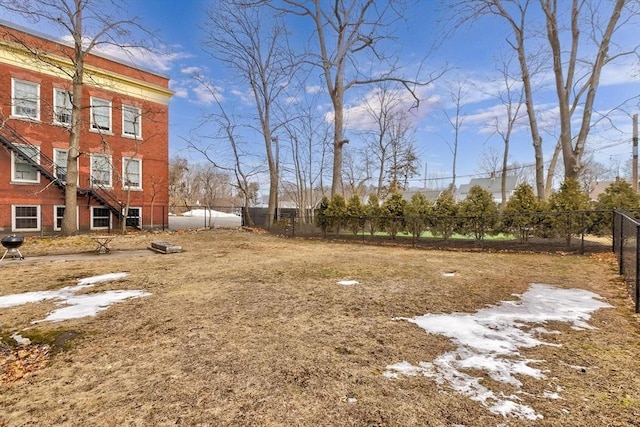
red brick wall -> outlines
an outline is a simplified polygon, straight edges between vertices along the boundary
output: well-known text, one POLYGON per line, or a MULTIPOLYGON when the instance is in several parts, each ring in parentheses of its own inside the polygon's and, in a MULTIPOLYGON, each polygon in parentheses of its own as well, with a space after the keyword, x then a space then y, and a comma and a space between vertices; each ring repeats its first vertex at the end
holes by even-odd
MULTIPOLYGON (((82 154, 79 160, 79 188, 87 188, 90 183, 90 153, 107 153, 111 155, 113 166, 112 180, 114 196, 121 200, 127 200, 121 181, 122 157, 134 157, 142 159, 142 191, 132 190, 130 206, 143 208, 143 225, 149 226, 151 222, 151 205, 155 205, 153 222, 155 226, 167 223, 168 205, 168 105, 161 104, 127 96, 101 88, 85 84, 83 91, 82 129, 80 136, 80 146, 82 154), (103 135, 90 131, 90 99, 91 95, 110 100, 112 104, 112 135, 103 135), (142 109, 142 139, 138 141, 122 136, 122 115, 121 108, 123 104, 135 106, 142 109)), ((53 99, 54 87, 71 90, 70 82, 44 74, 4 64, 0 60, 0 116, 32 144, 40 147, 42 164, 45 156, 53 160, 53 148, 67 148, 69 135, 67 127, 53 124, 53 99), (40 84, 40 122, 11 118, 11 96, 12 77, 40 84)), ((9 232, 11 228, 11 205, 41 205, 42 227, 48 231, 53 227, 53 205, 64 205, 64 191, 54 186, 42 175, 39 184, 11 183, 11 152, 0 145, 0 234, 9 232)), ((99 57, 89 55, 87 63, 104 69, 110 72, 124 75, 167 88, 168 79, 99 57)), ((51 50, 67 50, 68 48, 0 26, 0 39, 20 37, 27 41, 31 40, 51 50)), ((99 205, 85 196, 78 196, 80 229, 87 230, 90 224, 90 205, 99 205)), ((114 221, 113 226, 119 227, 114 221)))

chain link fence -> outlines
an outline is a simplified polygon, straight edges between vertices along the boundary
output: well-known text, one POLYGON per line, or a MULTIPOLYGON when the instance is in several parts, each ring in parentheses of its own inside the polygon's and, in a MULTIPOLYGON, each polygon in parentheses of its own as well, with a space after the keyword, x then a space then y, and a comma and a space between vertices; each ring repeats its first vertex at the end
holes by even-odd
POLYGON ((636 219, 632 217, 633 213, 627 213, 618 211, 614 211, 613 226, 613 252, 617 255, 619 266, 619 274, 623 276, 629 288, 630 293, 634 299, 636 313, 640 313, 640 248, 639 244, 640 238, 640 222, 636 219))
POLYGON ((295 209, 279 210, 270 225, 266 210, 249 210, 255 225, 284 236, 298 236, 359 241, 367 243, 388 243, 427 247, 497 249, 524 251, 559 251, 579 253, 609 251, 611 246, 612 211, 595 211, 539 212, 477 216, 438 216, 434 215, 414 216, 356 216, 342 215, 321 217, 317 212, 301 214, 295 209))

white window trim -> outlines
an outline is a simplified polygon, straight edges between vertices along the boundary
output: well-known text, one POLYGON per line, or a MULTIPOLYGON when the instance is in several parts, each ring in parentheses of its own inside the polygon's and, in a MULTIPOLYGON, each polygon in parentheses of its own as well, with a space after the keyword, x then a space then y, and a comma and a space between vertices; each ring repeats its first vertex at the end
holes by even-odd
POLYGON ((132 105, 122 104, 122 137, 140 140, 142 139, 142 112, 141 108, 132 105), (127 109, 136 110, 138 119, 137 126, 137 133, 135 134, 125 133, 125 110, 127 109))
POLYGON ((20 79, 12 78, 11 95, 11 116, 14 118, 18 118, 26 120, 36 121, 40 121, 40 84, 38 83, 20 79), (18 82, 34 86, 36 87, 36 118, 16 113, 16 105, 14 101, 16 97, 15 96, 15 83, 18 82))
POLYGON ((110 155, 100 154, 90 154, 90 177, 91 183, 93 186, 94 178, 93 171, 94 157, 100 157, 107 158, 109 166, 109 184, 99 184, 106 188, 113 188, 113 168, 112 159, 110 155))
MULTIPOLYGON (((36 170, 36 180, 22 179, 15 179, 15 171, 16 173, 15 166, 16 157, 18 154, 14 151, 12 151, 11 154, 12 155, 11 160, 11 183, 30 183, 32 184, 41 182, 41 176, 40 171, 36 170)), ((38 148, 38 163, 40 163, 40 147, 35 147, 38 148)), ((19 147, 24 146, 25 145, 18 144, 14 144, 19 147)))
POLYGON ((105 134, 113 135, 113 125, 112 120, 113 116, 112 111, 112 101, 107 99, 92 96, 90 99, 90 126, 89 131, 94 132, 105 134), (109 129, 102 129, 95 127, 93 108, 94 110, 94 101, 97 100, 108 102, 109 112, 109 129))
MULTIPOLYGON (((57 218, 58 220, 57 213, 57 208, 61 207, 65 207, 65 211, 66 209, 65 205, 54 205, 53 208, 53 227, 54 231, 61 231, 61 227, 57 227, 57 218)), ((79 209, 80 208, 76 207, 76 226, 78 229, 79 225, 79 209)))
MULTIPOLYGON (((59 165, 56 162, 56 153, 59 152, 64 152, 68 154, 68 150, 65 149, 55 148, 53 150, 53 169, 54 175, 57 179, 58 177, 58 173, 57 175, 59 165)), ((66 168, 66 164, 64 167, 66 168)))
POLYGON ((70 94, 68 90, 58 88, 54 88, 53 91, 53 123, 57 125, 69 127, 71 126, 71 124, 72 104, 70 107, 69 114, 70 118, 70 122, 68 123, 59 121, 57 118, 57 107, 58 109, 57 100, 58 99, 57 94, 58 92, 62 92, 66 94, 70 94))
POLYGON ((142 185, 142 159, 138 158, 128 157, 122 157, 122 176, 123 190, 141 191, 143 190, 142 185), (138 162, 139 166, 139 186, 131 186, 131 187, 127 185, 126 172, 127 171, 126 166, 126 162, 132 160, 138 162))
POLYGON ((90 229, 93 230, 103 230, 112 229, 112 218, 113 216, 108 208, 109 207, 101 206, 91 206, 90 213, 90 229), (109 225, 105 227, 94 227, 94 209, 106 209, 109 213, 109 225))
POLYGON ((11 205, 11 210, 12 232, 36 232, 41 230, 41 205, 36 205, 20 204, 18 205, 11 205), (37 228, 29 228, 25 229, 16 227, 16 207, 37 207, 37 228))

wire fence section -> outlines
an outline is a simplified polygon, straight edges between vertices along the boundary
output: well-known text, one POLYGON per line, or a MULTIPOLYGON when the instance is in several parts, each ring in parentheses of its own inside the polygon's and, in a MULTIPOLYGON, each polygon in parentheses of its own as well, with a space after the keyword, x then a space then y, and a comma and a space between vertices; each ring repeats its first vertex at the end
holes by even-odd
POLYGON ((614 211, 613 226, 613 252, 617 255, 619 266, 619 274, 624 277, 625 281, 634 300, 636 313, 640 313, 640 270, 639 266, 640 260, 640 222, 627 213, 619 211, 614 211))
POLYGON ((392 216, 344 215, 321 215, 317 212, 303 212, 280 209, 271 222, 265 211, 251 210, 250 216, 254 225, 284 236, 301 236, 358 240, 365 242, 380 242, 391 241, 395 244, 407 244, 415 246, 460 247, 488 248, 518 250, 587 252, 596 251, 605 252, 610 249, 613 211, 595 211, 537 212, 468 216, 441 216, 430 214, 418 215, 404 214, 392 216))

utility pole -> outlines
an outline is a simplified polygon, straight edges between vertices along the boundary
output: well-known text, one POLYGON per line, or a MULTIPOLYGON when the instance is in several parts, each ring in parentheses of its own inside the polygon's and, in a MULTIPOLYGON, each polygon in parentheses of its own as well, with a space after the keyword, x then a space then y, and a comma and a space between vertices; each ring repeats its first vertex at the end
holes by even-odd
POLYGON ((425 166, 424 179, 424 188, 426 191, 427 187, 427 166, 428 166, 427 162, 425 162, 425 166))
POLYGON ((633 114, 633 135, 632 140, 633 150, 632 173, 632 187, 634 191, 638 192, 638 114, 633 114))
POLYGON ((276 220, 280 220, 279 199, 279 183, 280 179, 279 170, 279 141, 278 136, 275 136, 270 139, 275 145, 275 165, 276 185, 275 183, 276 191, 275 207, 276 215, 276 220))

